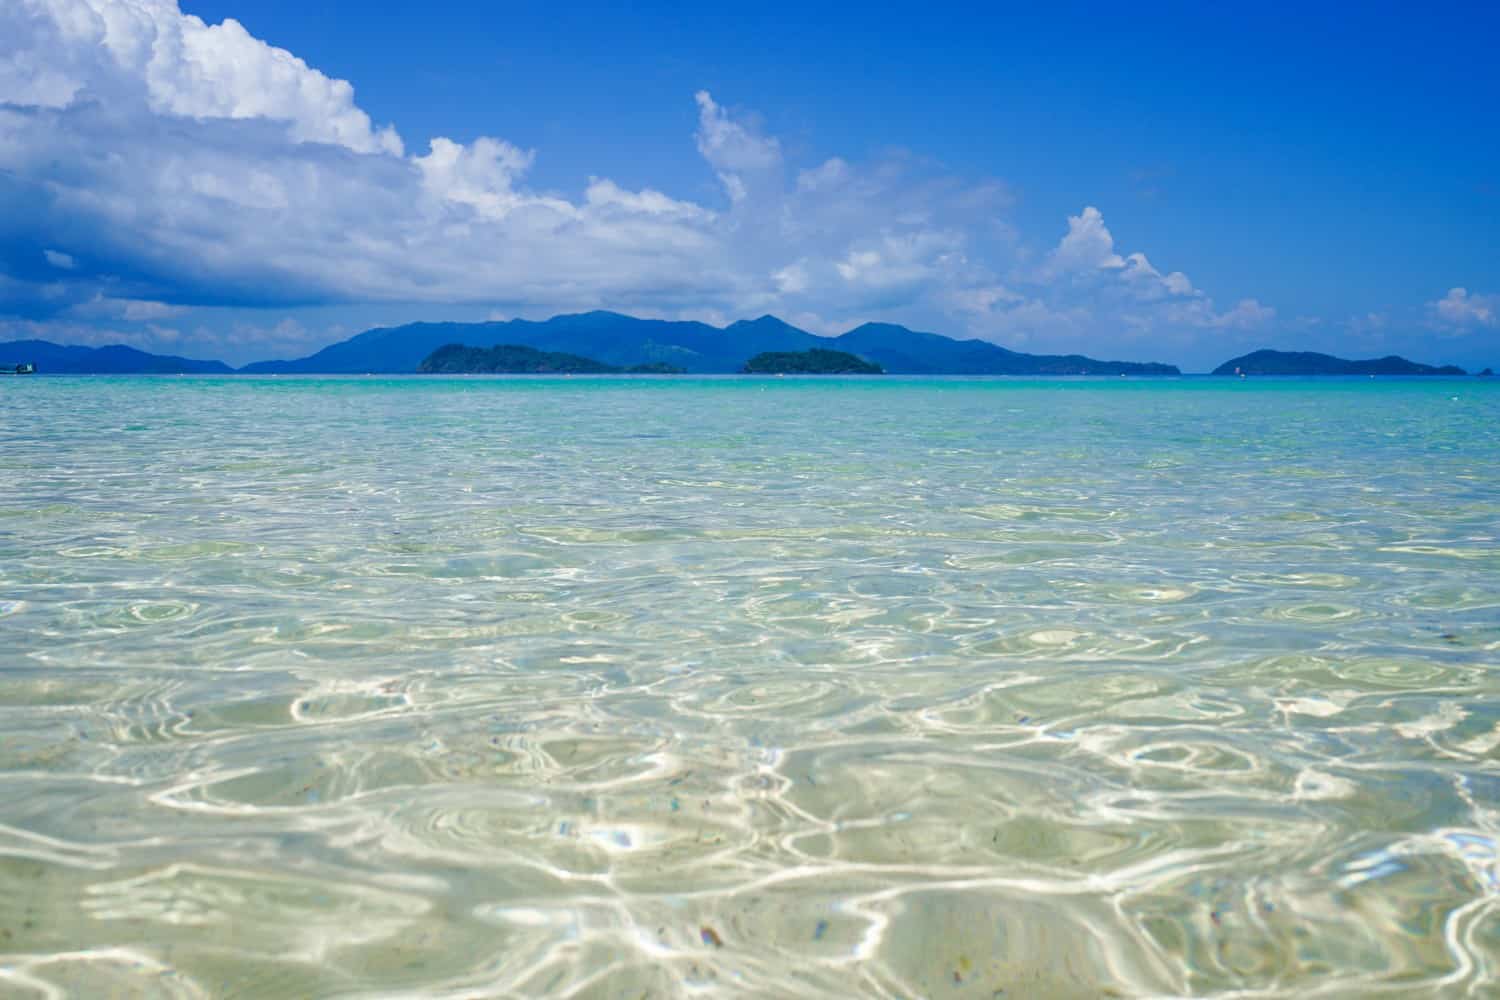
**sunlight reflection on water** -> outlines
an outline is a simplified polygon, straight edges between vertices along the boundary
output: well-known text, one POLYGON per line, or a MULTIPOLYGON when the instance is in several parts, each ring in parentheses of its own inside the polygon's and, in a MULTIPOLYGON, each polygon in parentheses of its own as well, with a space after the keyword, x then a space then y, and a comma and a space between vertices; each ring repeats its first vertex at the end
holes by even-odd
POLYGON ((672 996, 702 992, 770 996, 1450 995, 1496 991, 1500 716, 1500 390, 1476 382, 1239 380, 267 379, 33 379, 0 385, 0 994, 23 996, 672 996))

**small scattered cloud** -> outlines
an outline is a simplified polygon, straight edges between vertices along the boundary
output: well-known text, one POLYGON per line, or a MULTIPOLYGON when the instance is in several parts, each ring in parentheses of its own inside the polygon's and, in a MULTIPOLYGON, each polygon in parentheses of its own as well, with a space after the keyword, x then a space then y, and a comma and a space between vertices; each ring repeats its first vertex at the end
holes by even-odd
POLYGON ((1204 325, 1214 328, 1222 328, 1242 330, 1254 330, 1263 328, 1275 319, 1276 311, 1273 307, 1267 306, 1252 298, 1245 298, 1238 301, 1234 307, 1222 313, 1212 316, 1204 325))
MULTIPOLYGON (((278 356, 296 356, 309 353, 324 344, 353 332, 338 324, 311 324, 289 316, 262 322, 239 320, 211 325, 200 325, 190 332, 193 342, 210 346, 215 354, 232 359, 245 359, 251 349, 267 346, 278 356)), ((154 325, 148 328, 154 331, 158 328, 154 325)))
POLYGON ((1156 200, 1166 192, 1167 183, 1176 175, 1175 167, 1168 165, 1138 168, 1129 171, 1127 178, 1135 195, 1143 200, 1156 200))
POLYGON ((803 262, 799 261, 776 270, 772 276, 778 291, 783 294, 794 295, 807 291, 810 279, 807 269, 803 262))
POLYGON ((1136 292, 1139 297, 1147 301, 1170 297, 1183 297, 1195 295, 1195 289, 1186 275, 1179 271, 1164 274, 1151 265, 1144 253, 1137 252, 1126 256, 1121 276, 1136 292))
POLYGON ((841 158, 835 157, 827 160, 818 167, 806 169, 799 172, 797 180, 797 190, 804 192, 814 192, 834 188, 845 182, 851 173, 849 164, 841 158))
POLYGON ((1252 331, 1264 329, 1275 319, 1276 310, 1252 298, 1242 298, 1227 310, 1218 310, 1212 300, 1201 294, 1181 301, 1165 303, 1157 313, 1153 314, 1154 323, 1147 323, 1148 330, 1154 326, 1177 327, 1202 330, 1219 330, 1252 331))
POLYGON ((696 139, 698 151, 716 171, 732 202, 742 202, 748 197, 749 189, 746 179, 778 169, 782 162, 780 144, 776 139, 763 136, 749 127, 732 119, 726 110, 715 101, 709 91, 701 90, 694 95, 699 109, 699 123, 696 139))
POLYGON ((67 310, 68 315, 82 319, 97 319, 120 320, 128 322, 144 322, 157 321, 182 315, 187 311, 184 307, 156 301, 109 297, 102 294, 96 294, 92 298, 74 305, 67 310))
POLYGON ((954 312, 978 315, 990 315, 999 307, 1014 305, 1025 301, 1025 297, 1001 284, 974 287, 956 288, 946 293, 946 302, 954 312))
POLYGON ((1371 311, 1363 314, 1359 314, 1349 317, 1345 324, 1346 329, 1353 335, 1376 339, 1390 327, 1390 317, 1384 312, 1371 311))
POLYGON ((954 261, 952 256, 961 254, 964 239, 959 233, 941 230, 920 229, 910 232, 887 235, 852 248, 835 265, 835 269, 846 282, 869 289, 887 289, 912 286, 923 282, 954 261))
POLYGON ((1463 287, 1453 287, 1443 298, 1429 304, 1429 309, 1439 322, 1455 329, 1472 329, 1478 327, 1494 327, 1500 324, 1500 295, 1471 293, 1463 287))
POLYGON ((625 190, 609 179, 591 178, 585 193, 585 201, 589 206, 599 209, 616 208, 628 213, 688 219, 712 220, 713 213, 693 203, 674 199, 658 191, 649 188, 634 192, 625 190))
POLYGON ((779 165, 781 161, 780 143, 775 139, 761 136, 745 125, 731 119, 726 109, 716 103, 709 91, 701 90, 694 95, 700 112, 697 139, 699 151, 709 163, 721 169, 748 171, 767 169, 779 165))
POLYGON ((52 249, 43 249, 42 253, 45 259, 52 267, 64 270, 73 270, 76 266, 76 260, 72 255, 52 249))

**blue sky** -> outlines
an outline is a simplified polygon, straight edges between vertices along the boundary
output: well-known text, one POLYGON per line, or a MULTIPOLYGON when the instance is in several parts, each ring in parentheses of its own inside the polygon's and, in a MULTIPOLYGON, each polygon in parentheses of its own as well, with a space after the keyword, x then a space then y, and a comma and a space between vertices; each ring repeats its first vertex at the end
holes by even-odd
POLYGON ((1494 6, 1212 9, 1214 5, 1036 5, 1020 9, 759 7, 684 13, 670 9, 453 3, 427 10, 366 4, 141 0, 22 0, 0 13, 0 336, 119 343, 234 362, 303 354, 369 326, 426 318, 474 319, 598 308, 722 323, 770 311, 823 334, 876 318, 1022 349, 1170 361, 1194 371, 1259 345, 1500 366, 1500 91, 1494 6))

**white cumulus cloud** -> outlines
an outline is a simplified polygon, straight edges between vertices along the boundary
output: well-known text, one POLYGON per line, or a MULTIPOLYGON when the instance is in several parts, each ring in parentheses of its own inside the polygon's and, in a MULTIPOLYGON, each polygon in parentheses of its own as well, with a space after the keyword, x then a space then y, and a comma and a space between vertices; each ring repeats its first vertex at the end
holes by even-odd
POLYGON ((697 140, 699 151, 714 167, 739 171, 768 169, 781 163, 780 145, 776 139, 764 137, 731 119, 726 110, 715 102, 711 94, 705 90, 694 94, 700 113, 697 140))
POLYGON ((1148 300, 1170 297, 1193 296, 1195 289, 1187 276, 1179 271, 1163 274, 1152 266, 1144 253, 1136 252, 1126 256, 1121 273, 1122 278, 1134 288, 1139 296, 1148 300))
MULTIPOLYGON (((376 124, 356 103, 354 87, 255 37, 233 19, 211 26, 167 0, 0 0, 0 193, 15 210, 0 217, 0 313, 24 324, 55 322, 60 335, 92 322, 117 337, 124 323, 145 326, 169 317, 185 342, 228 343, 195 326, 194 308, 400 303, 470 304, 510 315, 600 307, 664 316, 737 317, 775 311, 826 333, 871 317, 1042 348, 1050 337, 1108 339, 1123 329, 1235 330, 1269 322, 1275 311, 1250 298, 1222 311, 1180 271, 1161 271, 1141 252, 1123 253, 1094 205, 1067 219, 1067 232, 1050 253, 1031 248, 1007 219, 1011 194, 998 180, 958 177, 901 152, 862 162, 827 155, 802 168, 754 118, 729 109, 704 89, 684 103, 683 144, 695 143, 706 176, 718 177, 723 193, 700 204, 661 186, 630 189, 601 174, 577 192, 540 192, 527 179, 544 153, 491 136, 463 143, 439 136, 410 154, 393 126, 376 124)), ((235 327, 234 344, 298 345, 329 333, 331 325, 250 324, 235 327)), ((1494 317, 1493 305, 1479 295, 1466 300, 1467 315, 1494 317)))
POLYGON ((1068 217, 1068 231, 1050 255, 1048 263, 1050 272, 1065 274, 1092 271, 1098 269, 1116 270, 1125 267, 1125 260, 1114 251, 1114 239, 1104 223, 1102 213, 1094 206, 1086 206, 1079 215, 1068 217))
POLYGON ((1275 309, 1252 298, 1243 298, 1229 309, 1219 310, 1210 296, 1198 289, 1183 271, 1161 272, 1142 251, 1121 255, 1099 209, 1088 205, 1077 215, 1068 217, 1068 230, 1031 277, 1046 289, 1034 299, 1028 310, 1034 318, 1045 305, 1049 316, 1067 317, 1070 326, 1088 325, 1087 317, 1115 317, 1138 336, 1174 330, 1232 330, 1251 331, 1264 328, 1276 317, 1275 309))
POLYGON ((354 104, 354 89, 348 82, 327 77, 287 51, 254 38, 233 18, 214 26, 181 12, 175 0, 9 0, 0 16, 0 36, 11 39, 0 59, 0 94, 10 103, 60 109, 81 100, 143 99, 152 111, 195 118, 266 119, 285 123, 294 140, 337 144, 357 151, 401 154, 401 140, 392 127, 373 129, 369 116, 354 104))
POLYGON ((1453 287, 1442 299, 1429 303, 1429 307, 1441 322, 1456 328, 1491 327, 1500 325, 1500 295, 1475 294, 1462 287, 1453 287))
MULTIPOLYGON (((534 152, 521 150, 503 141, 488 137, 480 137, 467 147, 444 137, 431 139, 429 152, 412 160, 421 172, 423 186, 437 201, 468 206, 487 219, 501 220, 512 211, 532 200, 515 191, 515 183, 533 163, 534 152)), ((572 206, 557 203, 551 206, 569 214, 572 206)))

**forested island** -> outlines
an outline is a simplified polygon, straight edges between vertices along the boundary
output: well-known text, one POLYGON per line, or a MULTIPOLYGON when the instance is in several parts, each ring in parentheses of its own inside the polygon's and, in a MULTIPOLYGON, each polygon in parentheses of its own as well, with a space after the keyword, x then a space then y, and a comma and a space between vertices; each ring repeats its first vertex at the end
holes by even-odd
POLYGON ((884 369, 880 365, 872 363, 850 353, 826 349, 813 348, 805 351, 789 352, 763 352, 752 357, 741 370, 744 374, 884 374, 884 369))
POLYGON ((505 344, 487 348, 472 347, 460 344, 449 344, 438 348, 425 358, 418 367, 418 372, 433 374, 679 374, 684 370, 661 362, 619 367, 576 354, 544 351, 521 345, 505 344))
POLYGON ((1351 360, 1315 352, 1291 352, 1263 349, 1227 361, 1212 372, 1216 375, 1466 375, 1465 370, 1453 365, 1433 366, 1419 363, 1394 355, 1377 359, 1351 360))

